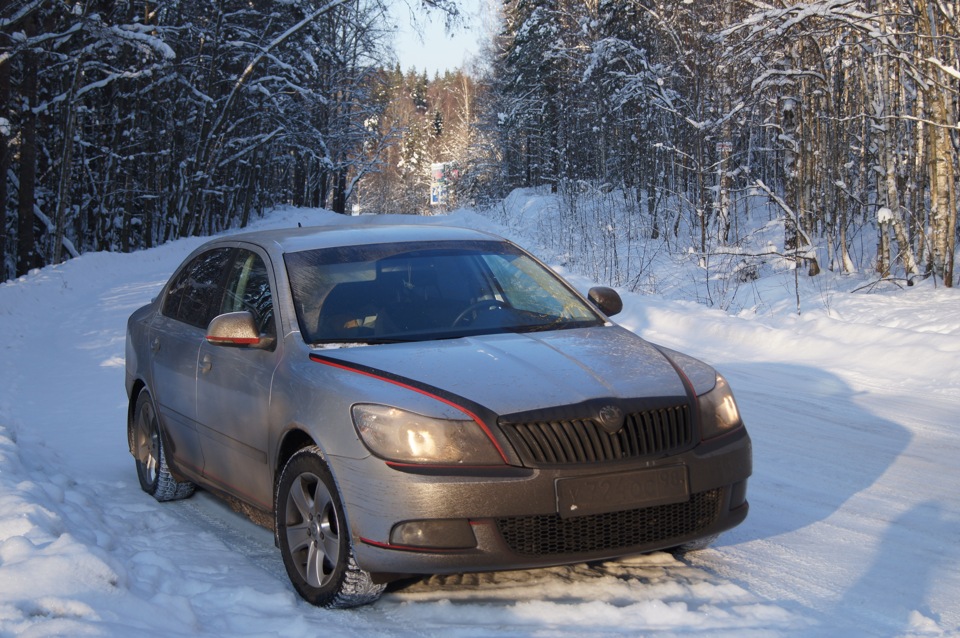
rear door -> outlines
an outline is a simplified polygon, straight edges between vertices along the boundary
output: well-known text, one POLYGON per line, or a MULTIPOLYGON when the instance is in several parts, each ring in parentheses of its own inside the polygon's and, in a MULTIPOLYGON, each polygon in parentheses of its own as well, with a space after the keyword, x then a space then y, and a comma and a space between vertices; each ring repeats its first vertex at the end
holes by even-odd
POLYGON ((198 358, 208 322, 221 303, 225 272, 234 251, 230 248, 216 248, 196 256, 178 273, 166 291, 161 311, 156 317, 151 327, 149 340, 152 353, 153 394, 167 438, 169 461, 182 472, 200 477, 203 467, 203 459, 196 419, 196 385, 198 358))

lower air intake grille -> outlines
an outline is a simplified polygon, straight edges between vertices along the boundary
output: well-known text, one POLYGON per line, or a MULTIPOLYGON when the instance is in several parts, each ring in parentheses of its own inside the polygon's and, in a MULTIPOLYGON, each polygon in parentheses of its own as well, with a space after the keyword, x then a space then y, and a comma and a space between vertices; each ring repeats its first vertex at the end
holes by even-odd
POLYGON ((496 519, 498 530, 512 550, 518 554, 539 556, 563 554, 574 554, 624 549, 690 535, 705 529, 715 522, 719 516, 723 493, 721 488, 692 495, 688 502, 616 512, 563 519, 557 514, 496 519))

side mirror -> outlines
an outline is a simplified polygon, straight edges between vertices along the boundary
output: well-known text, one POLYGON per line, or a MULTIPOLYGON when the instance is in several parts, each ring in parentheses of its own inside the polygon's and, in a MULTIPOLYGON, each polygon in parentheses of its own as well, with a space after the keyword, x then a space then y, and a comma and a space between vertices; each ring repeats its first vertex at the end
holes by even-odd
POLYGON ((222 314, 216 317, 209 323, 205 338, 208 342, 214 345, 235 346, 248 346, 264 348, 270 347, 273 342, 273 337, 266 337, 259 334, 253 314, 248 311, 241 311, 222 314))
POLYGON ((621 298, 617 292, 612 288, 601 286, 590 288, 588 295, 589 300, 602 312, 609 317, 613 316, 621 312, 623 308, 623 303, 621 298))

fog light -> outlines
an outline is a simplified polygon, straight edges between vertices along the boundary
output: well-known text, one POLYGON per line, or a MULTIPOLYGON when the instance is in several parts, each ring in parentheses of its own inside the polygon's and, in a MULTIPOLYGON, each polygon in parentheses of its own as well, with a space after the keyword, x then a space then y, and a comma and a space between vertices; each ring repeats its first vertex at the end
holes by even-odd
POLYGON ((468 520, 434 520, 408 521, 395 525, 390 534, 390 543, 393 545, 422 548, 449 549, 467 549, 476 548, 477 542, 473 530, 468 520))

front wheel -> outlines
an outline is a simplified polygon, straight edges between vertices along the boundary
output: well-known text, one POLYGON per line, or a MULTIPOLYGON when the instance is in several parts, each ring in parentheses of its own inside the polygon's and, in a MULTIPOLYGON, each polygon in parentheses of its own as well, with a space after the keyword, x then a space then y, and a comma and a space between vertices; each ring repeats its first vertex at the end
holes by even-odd
POLYGON ((385 586, 373 583, 369 573, 359 568, 354 559, 345 513, 332 476, 317 447, 310 447, 299 451, 290 458, 280 475, 275 504, 276 526, 281 554, 288 575, 297 592, 307 601, 315 605, 330 608, 348 608, 370 603, 378 599, 385 586))
POLYGON ((193 483, 185 481, 177 481, 172 474, 167 463, 166 454, 154 405, 148 392, 144 388, 138 396, 133 419, 129 433, 131 451, 135 458, 138 477, 142 490, 162 502, 186 498, 193 494, 195 487, 193 483))

